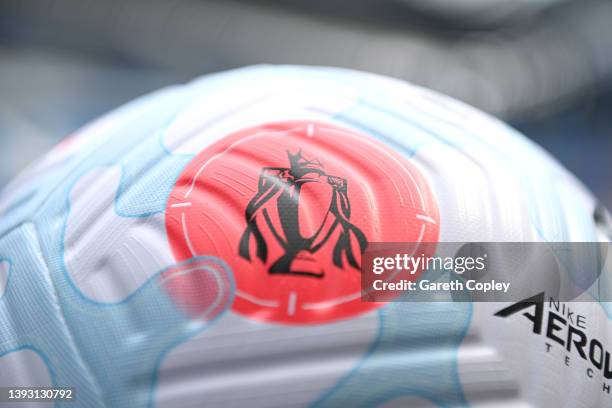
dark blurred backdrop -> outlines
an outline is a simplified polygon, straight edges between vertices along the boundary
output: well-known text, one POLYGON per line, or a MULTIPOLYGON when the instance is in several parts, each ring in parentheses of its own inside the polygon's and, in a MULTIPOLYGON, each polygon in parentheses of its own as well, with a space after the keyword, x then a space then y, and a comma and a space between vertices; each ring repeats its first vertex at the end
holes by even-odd
POLYGON ((351 0, 308 1, 304 0, 190 0, 178 1, 147 0, 0 0, 0 187, 24 166, 62 138, 99 115, 139 95, 210 72, 257 63, 286 63, 330 65, 360 69, 394 76, 447 93, 505 119, 555 155, 579 176, 610 209, 612 200, 612 2, 601 0, 351 0))

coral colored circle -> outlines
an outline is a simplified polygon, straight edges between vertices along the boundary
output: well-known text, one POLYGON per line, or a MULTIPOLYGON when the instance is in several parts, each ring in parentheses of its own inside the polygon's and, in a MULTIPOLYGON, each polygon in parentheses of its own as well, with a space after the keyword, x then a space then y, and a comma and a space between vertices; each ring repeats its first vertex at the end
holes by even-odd
POLYGON ((289 121, 248 128, 229 135, 206 148, 191 161, 179 177, 169 197, 166 212, 166 228, 173 253, 179 261, 202 255, 212 255, 222 259, 231 267, 236 283, 236 297, 232 307, 235 312, 256 320, 289 324, 319 324, 347 318, 381 307, 381 303, 361 301, 361 252, 369 242, 437 242, 439 233, 439 214, 433 194, 418 169, 405 158, 371 137, 333 124, 304 121, 289 121))

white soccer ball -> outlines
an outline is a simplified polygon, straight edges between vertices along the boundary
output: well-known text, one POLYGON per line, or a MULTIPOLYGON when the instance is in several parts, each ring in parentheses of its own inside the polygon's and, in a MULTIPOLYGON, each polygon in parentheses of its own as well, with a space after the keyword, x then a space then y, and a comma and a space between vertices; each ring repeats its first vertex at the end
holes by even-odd
MULTIPOLYGON (((259 66, 206 76, 189 84, 160 91, 123 106, 74 134, 17 177, 0 196, 0 386, 74 386, 78 407, 431 407, 435 406, 598 407, 612 405, 611 325, 607 305, 585 292, 583 303, 552 303, 548 297, 529 303, 410 302, 369 303, 361 301, 360 253, 371 242, 609 242, 610 217, 587 189, 543 150, 506 125, 470 107, 434 92, 381 76, 341 69, 291 66, 259 66)), ((596 282, 601 293, 609 294, 612 284, 605 274, 596 282)), ((510 254, 498 268, 510 270, 517 257, 510 254)))

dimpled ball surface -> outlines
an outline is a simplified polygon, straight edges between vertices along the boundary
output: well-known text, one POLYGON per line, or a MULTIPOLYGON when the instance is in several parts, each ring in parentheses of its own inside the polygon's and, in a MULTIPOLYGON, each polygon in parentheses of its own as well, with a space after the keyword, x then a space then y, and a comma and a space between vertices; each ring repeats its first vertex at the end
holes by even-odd
MULTIPOLYGON (((334 68, 286 66, 259 66, 216 74, 145 96, 113 111, 70 136, 17 177, 0 195, 0 386, 73 386, 78 400, 65 406, 92 407, 383 407, 402 406, 590 407, 611 405, 612 397, 601 390, 605 380, 599 372, 593 379, 584 374, 590 366, 577 356, 567 368, 562 347, 549 353, 527 319, 494 317, 500 305, 485 303, 418 302, 364 303, 359 300, 359 255, 369 242, 562 241, 594 241, 606 239, 593 213, 603 214, 591 194, 550 156, 505 124, 447 97, 385 77, 334 68)), ((578 303, 575 308, 590 319, 589 336, 606 339, 612 330, 605 303, 578 303)))

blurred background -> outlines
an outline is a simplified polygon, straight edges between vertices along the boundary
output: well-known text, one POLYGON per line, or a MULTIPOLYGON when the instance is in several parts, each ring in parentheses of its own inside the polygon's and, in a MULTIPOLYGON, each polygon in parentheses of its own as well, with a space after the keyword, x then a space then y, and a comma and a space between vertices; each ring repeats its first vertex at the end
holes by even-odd
POLYGON ((612 1, 603 0, 243 0, 0 0, 0 188, 21 169, 61 139, 92 119, 125 102, 163 86, 186 81, 203 74, 256 63, 280 63, 330 65, 359 69, 393 76, 449 94, 504 119, 551 152, 590 187, 609 209, 612 204, 612 1))

